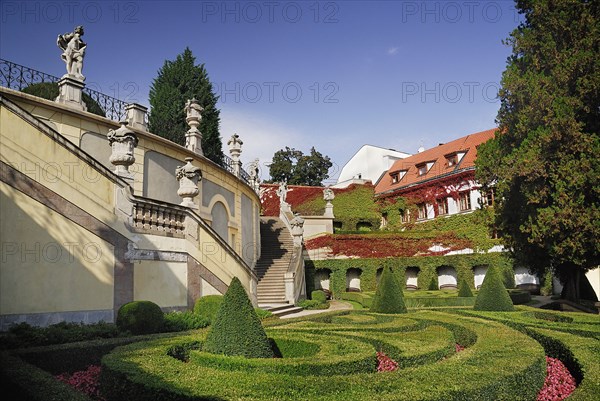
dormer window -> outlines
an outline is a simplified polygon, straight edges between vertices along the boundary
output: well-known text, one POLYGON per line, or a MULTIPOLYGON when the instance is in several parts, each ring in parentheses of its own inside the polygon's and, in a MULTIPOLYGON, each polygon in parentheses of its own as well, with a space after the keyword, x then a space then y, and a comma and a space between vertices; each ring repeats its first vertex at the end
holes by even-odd
POLYGON ((435 160, 432 161, 424 162, 416 165, 418 176, 422 176, 428 173, 435 163, 435 160))
POLYGON ((406 173, 406 170, 403 170, 399 171, 391 172, 390 175, 392 182, 392 184, 396 184, 397 183, 403 178, 406 173))
POLYGON ((454 166, 458 164, 458 155, 455 153, 446 156, 446 159, 448 167, 450 167, 454 166))
POLYGON ((446 161, 447 166, 450 167, 455 166, 461 161, 463 157, 466 153, 466 151, 458 151, 460 152, 455 152, 448 154, 445 155, 446 161))

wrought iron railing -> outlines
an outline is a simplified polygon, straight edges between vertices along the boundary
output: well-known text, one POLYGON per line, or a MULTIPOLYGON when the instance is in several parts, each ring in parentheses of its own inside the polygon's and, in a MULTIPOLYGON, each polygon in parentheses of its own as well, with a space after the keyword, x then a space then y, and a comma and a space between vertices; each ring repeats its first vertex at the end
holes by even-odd
MULTIPOLYGON (((25 66, 2 59, 0 59, 0 85, 11 89, 20 91, 34 84, 47 82, 56 83, 61 79, 59 77, 44 73, 25 66)), ((112 120, 119 121, 126 117, 126 112, 125 107, 128 103, 89 88, 84 88, 83 92, 96 102, 101 109, 102 115, 112 120)))
MULTIPOLYGON (((228 171, 235 175, 236 173, 235 164, 237 163, 233 159, 228 156, 224 155, 223 154, 222 158, 218 164, 223 168, 228 171)), ((245 183, 250 184, 250 176, 242 167, 240 162, 237 162, 239 165, 239 176, 245 183)))

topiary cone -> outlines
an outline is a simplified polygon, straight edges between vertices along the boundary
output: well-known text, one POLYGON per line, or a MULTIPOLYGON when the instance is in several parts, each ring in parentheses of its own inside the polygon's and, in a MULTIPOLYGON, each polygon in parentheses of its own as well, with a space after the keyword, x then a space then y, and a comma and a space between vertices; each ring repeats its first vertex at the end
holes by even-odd
POLYGON ((514 311, 514 307, 511 299, 504 285, 501 277, 496 267, 492 265, 487 271, 479 292, 475 301, 474 310, 489 311, 514 311))
POLYGON ((212 324, 203 347, 204 351, 215 354, 222 354, 230 356, 243 356, 249 358, 273 358, 274 354, 267 336, 257 315, 239 279, 234 277, 223 299, 222 303, 212 324))
POLYGON ((464 278, 459 281, 459 286, 458 297, 473 297, 473 294, 470 287, 464 278))
POLYGON ((373 312, 380 313, 393 314, 406 313, 407 311, 403 298, 403 294, 402 287, 396 277, 392 272, 390 267, 384 267, 381 278, 374 297, 372 305, 370 309, 373 312))

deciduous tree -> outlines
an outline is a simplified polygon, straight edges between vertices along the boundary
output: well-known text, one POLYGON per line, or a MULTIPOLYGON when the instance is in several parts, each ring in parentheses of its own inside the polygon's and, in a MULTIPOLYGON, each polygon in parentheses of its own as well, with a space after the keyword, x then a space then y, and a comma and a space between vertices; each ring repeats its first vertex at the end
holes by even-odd
POLYGON ((310 155, 304 155, 302 151, 287 147, 278 151, 274 155, 270 167, 271 182, 278 182, 285 181, 291 185, 297 185, 320 186, 324 180, 329 177, 328 172, 332 165, 329 156, 324 156, 313 147, 311 148, 310 155))
POLYGON ((483 183, 496 183, 496 222, 501 234, 514 254, 516 261, 542 276, 549 268, 566 284, 568 298, 579 298, 579 281, 584 272, 600 264, 600 133, 600 3, 596 1, 574 0, 518 0, 517 7, 525 20, 512 32, 508 41, 513 50, 503 74, 500 94, 501 106, 497 119, 500 131, 494 139, 479 147, 476 176, 483 183))

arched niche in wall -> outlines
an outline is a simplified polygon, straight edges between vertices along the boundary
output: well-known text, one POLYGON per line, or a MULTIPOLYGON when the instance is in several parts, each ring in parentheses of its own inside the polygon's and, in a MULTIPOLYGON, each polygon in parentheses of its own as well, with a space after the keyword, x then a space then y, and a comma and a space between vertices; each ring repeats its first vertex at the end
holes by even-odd
POLYGON ((420 271, 419 267, 414 266, 411 266, 407 267, 405 272, 406 282, 406 289, 409 290, 417 290, 418 288, 418 275, 420 271))
POLYGON ((451 266, 441 266, 436 269, 438 274, 438 281, 440 289, 457 289, 457 273, 455 268, 451 266))
POLYGON ((229 214, 226 207, 222 202, 218 201, 213 206, 211 210, 211 218, 212 216, 211 226, 215 231, 225 242, 229 243, 228 232, 229 218, 229 214))
POLYGON ((113 171, 114 171, 114 166, 110 163, 109 158, 112 152, 109 142, 106 136, 95 132, 88 131, 81 136, 79 145, 81 149, 87 153, 104 166, 113 171))
POLYGON ((144 156, 144 169, 143 196, 149 198, 177 204, 181 203, 181 198, 176 194, 179 187, 179 183, 175 176, 175 171, 177 167, 186 164, 184 162, 163 154, 153 151, 147 151, 144 156))
POLYGON ((478 289, 481 287, 489 266, 487 265, 478 265, 473 267, 474 281, 475 288, 478 289))
POLYGON ((361 291, 361 280, 360 278, 362 274, 362 270, 357 268, 351 268, 346 271, 346 283, 347 291, 352 292, 357 292, 361 291))

